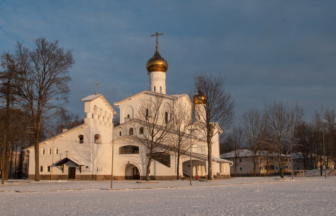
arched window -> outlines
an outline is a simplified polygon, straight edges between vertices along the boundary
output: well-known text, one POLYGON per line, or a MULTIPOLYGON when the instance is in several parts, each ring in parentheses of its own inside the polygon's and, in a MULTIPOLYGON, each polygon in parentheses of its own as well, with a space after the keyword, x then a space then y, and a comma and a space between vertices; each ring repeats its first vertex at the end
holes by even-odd
POLYGON ((52 154, 52 150, 50 148, 49 150, 49 154, 52 154))
POLYGON ((130 128, 129 131, 129 135, 133 135, 133 128, 130 128))
POLYGON ((139 134, 143 134, 143 127, 141 127, 139 131, 139 134))
POLYGON ((121 130, 119 133, 119 136, 121 136, 121 130))
POLYGON ((154 92, 156 92, 156 87, 154 85, 154 92))
POLYGON ((94 135, 94 143, 97 144, 101 144, 101 136, 99 134, 95 134, 97 135, 94 135))
POLYGON ((167 125, 168 121, 168 112, 165 112, 165 122, 167 125))
POLYGON ((146 121, 148 118, 148 109, 146 109, 146 121))
POLYGON ((119 154, 139 154, 139 147, 135 146, 134 146, 128 145, 130 146, 123 146, 119 148, 119 154))
POLYGON ((162 93, 162 87, 160 85, 160 93, 162 93))
POLYGON ((79 144, 83 144, 84 142, 84 136, 83 135, 79 135, 78 138, 79 144))
POLYGON ((127 118, 130 118, 130 115, 128 113, 127 118))
POLYGON ((59 152, 57 148, 55 151, 55 154, 58 154, 59 152))
POLYGON ((45 149, 43 149, 42 153, 44 156, 45 152, 45 149))

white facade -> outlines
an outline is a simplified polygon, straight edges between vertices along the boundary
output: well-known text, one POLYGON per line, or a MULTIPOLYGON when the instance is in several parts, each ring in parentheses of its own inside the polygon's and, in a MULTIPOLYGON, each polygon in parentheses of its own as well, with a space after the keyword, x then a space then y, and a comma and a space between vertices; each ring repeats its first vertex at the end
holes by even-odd
POLYGON ((166 72, 156 71, 152 72, 148 72, 150 84, 150 91, 159 93, 164 94, 166 94, 166 72))
MULTIPOLYGON (((62 133, 40 143, 40 171, 41 179, 81 179, 85 180, 100 179, 110 179, 113 165, 113 178, 118 179, 144 179, 146 175, 146 167, 148 163, 148 149, 134 138, 141 133, 141 126, 139 119, 140 108, 144 102, 159 97, 164 105, 161 109, 166 114, 159 117, 163 120, 176 112, 177 102, 187 109, 190 120, 192 115, 192 102, 187 94, 175 95, 166 95, 166 72, 152 71, 148 73, 150 81, 150 91, 143 91, 113 104, 120 112, 119 120, 120 125, 114 127, 112 123, 113 116, 117 114, 102 94, 91 95, 83 99, 86 116, 83 124, 62 133), (113 164, 112 161, 112 151, 113 153, 113 164)), ((192 169, 190 167, 190 153, 182 154, 178 165, 177 151, 170 150, 166 152, 165 145, 160 146, 165 153, 156 158, 151 162, 149 175, 151 179, 176 179, 179 165, 179 176, 190 176, 191 169, 193 176, 206 177, 208 173, 208 165, 207 144, 202 135, 195 132, 192 137, 194 143, 191 155, 192 169)), ((233 162, 220 158, 219 136, 222 131, 218 126, 212 141, 212 175, 230 177, 230 167, 233 162)), ((33 179, 35 175, 35 157, 34 147, 32 146, 26 149, 29 154, 29 178, 33 179)), ((176 129, 169 129, 169 137, 176 133, 176 129)))

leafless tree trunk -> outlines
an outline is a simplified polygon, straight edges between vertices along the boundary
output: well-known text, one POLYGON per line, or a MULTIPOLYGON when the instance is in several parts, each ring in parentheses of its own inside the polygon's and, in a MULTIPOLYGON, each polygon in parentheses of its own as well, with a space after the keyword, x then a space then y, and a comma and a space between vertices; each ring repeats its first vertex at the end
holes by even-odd
MULTIPOLYGON (((207 142, 208 154, 208 179, 212 181, 212 139, 217 133, 221 134, 223 130, 227 129, 232 124, 234 117, 234 101, 232 98, 230 93, 224 90, 224 80, 219 74, 218 76, 206 75, 205 73, 200 81, 195 81, 195 89, 199 89, 206 96, 207 100, 204 108, 199 108, 195 107, 195 116, 196 120, 195 125, 197 130, 204 138, 207 142)), ((200 104, 195 106, 201 106, 200 104)))
POLYGON ((303 110, 297 105, 289 114, 286 106, 284 106, 282 102, 278 102, 280 103, 266 104, 265 105, 266 124, 268 128, 268 139, 272 141, 269 144, 272 148, 275 153, 276 151, 280 170, 280 174, 283 179, 284 175, 283 171, 286 159, 290 149, 290 145, 291 145, 296 134, 294 134, 290 141, 290 132, 297 132, 297 128, 301 123, 303 115, 303 110), (283 153, 285 155, 283 158, 283 153))
POLYGON ((142 144, 145 148, 147 153, 148 161, 147 159, 146 176, 146 181, 150 180, 149 176, 151 163, 154 158, 153 155, 156 154, 163 154, 167 152, 168 142, 170 139, 169 133, 171 133, 173 121, 173 114, 170 109, 168 104, 164 99, 162 94, 154 93, 154 95, 150 95, 144 99, 141 103, 138 108, 136 119, 133 120, 135 125, 139 125, 139 128, 142 128, 143 133, 131 137, 142 144))
POLYGON ((243 128, 245 140, 248 148, 252 153, 253 166, 254 176, 256 176, 256 169, 261 150, 265 144, 264 145, 266 138, 266 125, 265 118, 262 113, 258 110, 251 108, 241 116, 241 124, 243 128))
POLYGON ((51 117, 54 113, 53 111, 67 102, 69 90, 68 83, 71 79, 69 75, 69 69, 74 63, 71 50, 65 51, 58 46, 58 41, 52 42, 47 41, 45 38, 39 38, 35 40, 36 49, 30 50, 18 42, 15 52, 15 59, 22 74, 18 80, 19 94, 22 105, 25 109, 29 111, 32 118, 32 132, 34 136, 35 164, 35 181, 39 181, 39 146, 41 131, 41 123, 43 118, 51 117))
POLYGON ((173 151, 177 152, 177 179, 181 178, 180 177, 180 158, 181 154, 184 154, 190 149, 191 143, 190 141, 191 135, 188 130, 189 129, 191 124, 192 124, 192 118, 191 120, 192 112, 191 107, 182 100, 179 100, 174 103, 173 115, 172 120, 172 126, 173 130, 171 134, 170 133, 171 139, 170 144, 169 149, 170 147, 173 151))
POLYGON ((228 134, 224 142, 227 145, 231 145, 232 150, 233 148, 234 155, 234 159, 233 157, 234 163, 234 175, 236 178, 237 168, 240 162, 239 161, 241 156, 241 150, 243 143, 244 139, 244 135, 242 127, 238 126, 234 126, 232 130, 232 133, 228 134))

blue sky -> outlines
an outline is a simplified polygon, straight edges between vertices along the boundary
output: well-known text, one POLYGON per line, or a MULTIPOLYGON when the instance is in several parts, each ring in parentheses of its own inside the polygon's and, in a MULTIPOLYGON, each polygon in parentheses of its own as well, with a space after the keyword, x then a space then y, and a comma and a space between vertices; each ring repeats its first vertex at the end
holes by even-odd
POLYGON ((149 80, 145 66, 148 59, 152 57, 155 51, 155 38, 149 36, 157 32, 165 34, 159 37, 160 54, 169 62, 166 81, 167 94, 180 93, 189 93, 196 73, 222 74, 226 78, 225 85, 227 91, 231 92, 236 104, 235 109, 237 117, 251 107, 262 109, 265 102, 286 101, 288 96, 291 106, 297 103, 305 109, 305 120, 310 120, 314 110, 320 110, 321 104, 326 109, 334 109, 336 104, 335 96, 336 64, 336 1, 283 0, 266 1, 253 0, 225 1, 183 1, 179 0, 155 1, 87 1, 83 0, 33 1, 11 1, 1 0, 0 5, 0 51, 13 51, 17 40, 29 47, 33 47, 33 40, 39 37, 44 37, 51 41, 58 40, 62 47, 72 50, 76 62, 69 72, 72 78, 70 85, 70 103, 66 105, 70 111, 83 117, 83 103, 79 100, 95 92, 94 84, 97 79, 100 84, 97 91, 103 94, 111 104, 114 102, 149 88, 149 80))

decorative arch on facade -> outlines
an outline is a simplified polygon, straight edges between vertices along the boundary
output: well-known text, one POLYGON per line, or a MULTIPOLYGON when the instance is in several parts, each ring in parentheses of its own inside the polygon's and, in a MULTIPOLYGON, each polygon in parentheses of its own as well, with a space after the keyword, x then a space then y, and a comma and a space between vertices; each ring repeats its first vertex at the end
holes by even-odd
POLYGON ((124 165, 122 165, 118 168, 118 172, 117 175, 121 177, 125 176, 125 169, 127 165, 132 165, 137 168, 140 174, 141 177, 142 171, 140 168, 140 166, 136 165, 138 164, 132 161, 124 161, 126 162, 122 163, 124 165))
POLYGON ((134 110, 132 106, 128 106, 124 108, 123 112, 124 114, 123 113, 124 118, 133 118, 134 116, 134 110))

